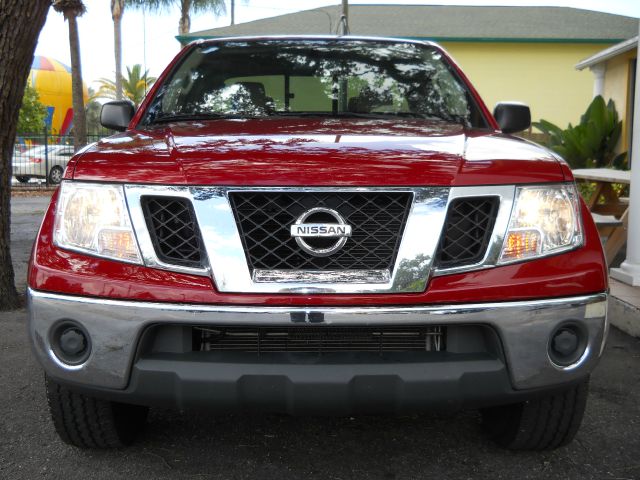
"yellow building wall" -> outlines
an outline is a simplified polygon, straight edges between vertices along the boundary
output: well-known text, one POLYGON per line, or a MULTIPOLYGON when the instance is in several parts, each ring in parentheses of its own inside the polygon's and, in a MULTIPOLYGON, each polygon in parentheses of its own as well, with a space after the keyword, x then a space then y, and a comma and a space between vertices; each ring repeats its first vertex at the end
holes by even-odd
POLYGON ((630 92, 630 63, 637 55, 637 51, 635 50, 617 56, 606 62, 606 66, 604 88, 604 99, 608 102, 610 98, 614 101, 620 118, 623 122, 623 129, 621 138, 616 149, 619 152, 628 151, 629 129, 630 120, 628 109, 628 100, 630 92))
POLYGON ((498 101, 522 101, 531 107, 533 122, 542 119, 548 120, 564 128, 570 123, 577 123, 591 101, 593 94, 593 74, 589 71, 577 71, 574 66, 580 61, 610 46, 610 44, 540 43, 442 42, 442 46, 453 56, 483 98, 491 111, 498 101))

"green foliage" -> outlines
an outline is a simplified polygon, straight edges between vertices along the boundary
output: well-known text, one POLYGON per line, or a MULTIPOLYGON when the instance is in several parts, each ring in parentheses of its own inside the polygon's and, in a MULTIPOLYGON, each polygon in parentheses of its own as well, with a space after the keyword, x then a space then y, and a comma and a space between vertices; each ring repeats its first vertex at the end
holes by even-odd
POLYGON ((618 115, 614 102, 610 99, 607 105, 602 96, 596 96, 582 117, 579 124, 575 126, 569 125, 567 129, 562 129, 550 122, 542 119, 532 125, 547 135, 548 139, 545 144, 564 158, 572 168, 625 168, 627 153, 616 154, 614 150, 620 138, 622 130, 622 121, 619 120, 618 115))
MULTIPOLYGON (((122 76, 123 93, 126 98, 132 101, 137 108, 144 98, 144 97, 157 78, 148 76, 148 70, 142 73, 142 66, 138 63, 131 68, 127 66, 127 76, 122 76)), ((115 82, 109 79, 103 78, 98 81, 99 87, 97 92, 91 96, 91 101, 98 98, 107 99, 116 99, 116 87, 115 82)))
POLYGON ((191 20, 190 15, 193 13, 204 13, 210 11, 217 17, 225 13, 225 0, 124 0, 125 5, 133 8, 144 9, 151 11, 155 11, 168 10, 174 6, 180 9, 179 30, 179 34, 182 35, 189 33, 191 25, 191 20))
POLYGON ((35 88, 27 84, 25 90, 19 115, 17 131, 19 135, 30 133, 41 133, 45 127, 45 121, 47 114, 47 108, 40 102, 38 93, 35 88))
POLYGON ((190 8, 191 11, 196 12, 201 12, 212 11, 216 17, 225 13, 225 0, 192 0, 191 2, 187 3, 182 0, 125 0, 126 5, 136 8, 145 8, 151 11, 160 11, 164 9, 168 9, 173 6, 177 6, 180 8, 190 8))
POLYGON ((99 135, 103 133, 105 129, 101 126, 100 119, 101 107, 101 103, 95 100, 95 91, 91 88, 89 88, 89 95, 90 99, 86 106, 87 135, 99 135))

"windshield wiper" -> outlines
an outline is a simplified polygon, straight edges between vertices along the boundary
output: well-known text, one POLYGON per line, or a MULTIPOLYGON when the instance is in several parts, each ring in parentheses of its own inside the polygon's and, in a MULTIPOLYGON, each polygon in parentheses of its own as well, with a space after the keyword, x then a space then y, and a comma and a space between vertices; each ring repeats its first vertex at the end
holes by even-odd
POLYGON ((353 112, 346 111, 333 113, 334 112, 288 112, 279 111, 275 112, 272 112, 271 115, 278 116, 305 117, 339 118, 359 118, 382 119, 396 115, 392 113, 382 113, 384 112, 377 113, 373 112, 369 113, 353 112))
POLYGON ((188 113, 183 114, 168 114, 157 117, 148 122, 150 124, 165 123, 185 121, 209 120, 222 119, 226 119, 247 118, 246 116, 234 114, 205 113, 196 114, 188 113))
POLYGON ((429 112, 431 113, 406 112, 393 112, 388 114, 399 117, 412 118, 431 120, 438 120, 461 125, 465 127, 469 127, 469 121, 466 116, 453 114, 429 112))
POLYGON ((202 113, 168 114, 157 117, 147 123, 154 124, 187 121, 209 120, 222 119, 242 119, 265 118, 271 116, 294 117, 348 118, 384 119, 397 118, 412 118, 428 120, 438 120, 458 124, 467 127, 469 122, 465 117, 458 115, 451 115, 431 113, 427 114, 415 112, 369 112, 371 113, 345 111, 341 112, 323 112, 301 111, 296 112, 276 111, 272 111, 265 115, 257 116, 242 114, 202 113))
POLYGON ((279 111, 275 112, 271 112, 270 115, 281 116, 286 116, 336 118, 365 118, 374 119, 405 118, 411 118, 429 120, 438 120, 458 124, 467 127, 469 123, 467 118, 461 115, 452 115, 431 113, 407 112, 371 112, 369 113, 344 111, 335 113, 331 112, 288 112, 279 111))

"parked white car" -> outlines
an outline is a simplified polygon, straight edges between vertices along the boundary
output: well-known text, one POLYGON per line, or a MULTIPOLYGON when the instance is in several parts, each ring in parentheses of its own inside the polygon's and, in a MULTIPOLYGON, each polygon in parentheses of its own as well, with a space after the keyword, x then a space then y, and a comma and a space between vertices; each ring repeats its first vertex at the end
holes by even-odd
POLYGON ((48 178, 50 183, 57 184, 62 180, 64 170, 73 154, 74 150, 73 145, 51 145, 47 146, 45 151, 45 146, 39 145, 21 152, 16 150, 13 156, 13 174, 20 183, 27 183, 32 178, 48 178))

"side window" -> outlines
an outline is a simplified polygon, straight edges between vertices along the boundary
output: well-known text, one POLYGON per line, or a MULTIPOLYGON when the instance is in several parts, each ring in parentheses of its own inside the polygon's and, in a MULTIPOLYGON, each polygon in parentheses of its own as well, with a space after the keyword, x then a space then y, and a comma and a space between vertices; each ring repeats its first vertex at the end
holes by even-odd
POLYGON ((237 77, 227 79, 224 83, 226 87, 230 87, 234 85, 240 85, 249 94, 251 99, 254 104, 260 104, 264 103, 271 106, 277 111, 282 111, 286 108, 284 99, 285 93, 285 87, 284 76, 278 75, 276 76, 259 76, 237 77))
POLYGON ((348 103, 347 107, 348 111, 358 113, 387 112, 405 112, 409 111, 409 107, 404 90, 397 82, 390 78, 386 77, 376 76, 370 72, 365 74, 348 78, 348 103))
MULTIPOLYGON (((293 112, 299 111, 312 112, 326 112, 332 110, 332 83, 323 78, 307 76, 289 76, 289 110, 293 112)), ((248 92, 254 104, 259 104, 264 101, 271 102, 275 111, 285 111, 286 104, 285 100, 286 90, 284 74, 277 76, 261 76, 239 77, 230 78, 225 81, 225 86, 230 87, 237 85, 248 92)))
POLYGON ((290 91, 293 96, 290 101, 290 110, 294 112, 298 111, 319 112, 330 112, 332 109, 332 93, 333 85, 330 78, 303 76, 292 76, 290 79, 290 91))

